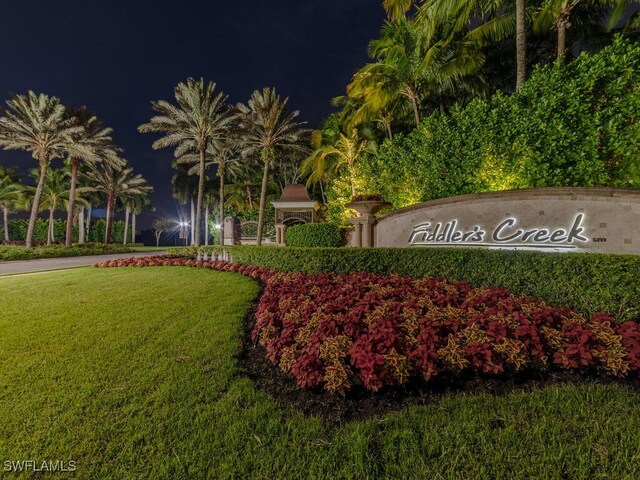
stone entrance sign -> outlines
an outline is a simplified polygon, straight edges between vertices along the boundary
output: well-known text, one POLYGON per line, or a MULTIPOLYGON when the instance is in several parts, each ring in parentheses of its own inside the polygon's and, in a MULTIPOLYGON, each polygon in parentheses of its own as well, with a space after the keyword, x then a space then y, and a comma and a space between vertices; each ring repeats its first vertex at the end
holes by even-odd
POLYGON ((374 227, 374 246, 381 247, 473 247, 509 249, 541 250, 555 252, 576 252, 629 253, 640 254, 640 191, 632 190, 597 188, 542 188, 465 195, 430 201, 401 209, 380 217, 374 227))

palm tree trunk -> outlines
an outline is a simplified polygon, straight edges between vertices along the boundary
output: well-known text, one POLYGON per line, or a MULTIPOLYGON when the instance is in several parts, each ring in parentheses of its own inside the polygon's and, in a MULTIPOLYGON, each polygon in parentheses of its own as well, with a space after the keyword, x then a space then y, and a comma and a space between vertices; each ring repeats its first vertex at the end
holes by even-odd
POLYGON ((40 168, 40 174, 39 179, 34 196, 27 232, 26 241, 26 248, 32 248, 36 221, 42 193, 46 177, 48 164, 46 154, 41 152, 39 160, 40 168))
POLYGON ((220 208, 219 224, 220 226, 219 230, 220 240, 220 245, 224 245, 224 203, 225 199, 224 195, 225 177, 225 162, 221 162, 219 166, 220 184, 220 190, 219 194, 220 208))
POLYGON ((259 210, 258 227, 257 238, 257 245, 260 246, 262 245, 262 237, 264 218, 266 199, 267 188, 269 169, 269 159, 268 155, 263 155, 264 164, 263 177, 262 181, 260 201, 259 210))
POLYGON ((75 203, 76 190, 78 170, 79 163, 79 159, 72 157, 71 160, 71 174, 69 196, 67 212, 67 219, 66 230, 65 245, 68 249, 72 246, 73 236, 73 218, 75 203))
POLYGON ((248 199, 250 210, 253 210, 253 201, 251 193, 251 189, 249 185, 247 185, 246 188, 248 199))
POLYGON ((393 139, 393 137, 391 123, 392 122, 389 121, 385 122, 385 124, 386 130, 388 138, 388 139, 392 141, 393 139))
POLYGON ((412 107, 414 114, 415 119, 416 127, 419 127, 420 123, 420 117, 418 105, 416 96, 412 94, 411 97, 411 101, 412 107))
POLYGON ((205 230, 205 246, 209 246, 209 235, 210 237, 209 230, 209 222, 208 224, 209 216, 209 204, 207 201, 205 204, 205 224, 204 222, 205 230))
POLYGON ((107 217, 104 243, 106 244, 110 243, 114 216, 116 197, 115 192, 109 192, 108 199, 107 217))
POLYGON ((131 230, 131 243, 135 243, 136 241, 135 234, 136 236, 136 215, 135 211, 132 211, 131 216, 132 223, 131 230))
POLYGON ((526 19, 525 14, 526 0, 516 0, 516 60, 517 64, 516 89, 522 88, 526 80, 526 19))
POLYGON ((48 229, 47 240, 47 245, 49 246, 55 241, 54 238, 53 224, 54 220, 54 210, 52 207, 49 211, 48 229))
POLYGON ((191 195, 191 214, 190 212, 191 220, 190 239, 190 243, 192 246, 195 245, 194 235, 195 215, 195 207, 193 195, 191 195))
POLYGON ((201 231, 202 211, 204 190, 206 158, 206 145, 202 144, 200 148, 199 181, 198 186, 198 193, 196 209, 196 215, 194 229, 195 227, 195 246, 199 248, 201 240, 201 231))
POLYGON ((82 245, 85 241, 85 224, 84 211, 84 207, 82 207, 79 212, 78 218, 79 234, 78 242, 82 245))
POLYGON ((3 205, 3 214, 4 234, 4 238, 5 242, 9 242, 10 240, 9 235, 9 231, 8 220, 9 210, 7 205, 3 205))
POLYGON ((129 205, 126 206, 125 215, 125 223, 123 239, 123 245, 127 245, 127 239, 129 223, 129 215, 130 209, 129 205))
POLYGON ((557 34, 557 59, 562 62, 565 56, 566 50, 567 27, 567 23, 565 19, 560 19, 558 23, 557 34))
POLYGON ((88 238, 89 241, 91 241, 90 226, 91 228, 92 205, 91 201, 89 202, 88 209, 87 208, 86 228, 86 234, 88 238))

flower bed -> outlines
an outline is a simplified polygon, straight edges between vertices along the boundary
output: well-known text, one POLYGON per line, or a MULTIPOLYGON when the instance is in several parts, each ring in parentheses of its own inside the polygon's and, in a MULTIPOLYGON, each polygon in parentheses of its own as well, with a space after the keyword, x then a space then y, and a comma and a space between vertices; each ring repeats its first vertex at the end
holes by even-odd
POLYGON ((299 386, 307 388, 322 387, 331 392, 345 393, 352 385, 360 384, 374 392, 387 385, 402 385, 414 380, 427 381, 444 374, 460 375, 469 372, 494 375, 528 370, 553 369, 586 372, 592 371, 618 377, 637 375, 640 370, 640 324, 630 321, 618 325, 610 315, 595 313, 588 319, 568 308, 555 308, 543 302, 522 296, 516 297, 505 288, 472 288, 467 282, 456 282, 434 277, 385 276, 367 273, 335 274, 282 273, 258 267, 219 261, 198 261, 184 258, 151 257, 101 262, 95 266, 194 266, 241 273, 266 283, 258 308, 253 336, 266 348, 268 358, 286 372, 294 376, 299 386))

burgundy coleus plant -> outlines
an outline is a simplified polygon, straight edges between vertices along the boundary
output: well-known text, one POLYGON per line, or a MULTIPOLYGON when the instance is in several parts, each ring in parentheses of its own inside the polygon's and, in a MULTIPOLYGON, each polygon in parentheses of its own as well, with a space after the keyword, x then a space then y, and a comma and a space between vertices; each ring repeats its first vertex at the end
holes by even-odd
POLYGON ((474 288, 468 283, 432 277, 417 278, 394 275, 377 275, 368 273, 328 274, 285 273, 253 266, 221 261, 199 261, 191 259, 159 256, 100 262, 97 267, 189 266, 241 273, 266 284, 257 311, 253 337, 265 346, 268 359, 294 377, 301 388, 324 388, 332 392, 344 393, 355 383, 375 392, 387 385, 401 385, 414 380, 427 381, 444 373, 458 375, 468 372, 495 375, 530 369, 556 369, 574 371, 595 371, 614 376, 637 375, 640 370, 640 325, 635 322, 616 324, 610 315, 595 313, 589 319, 568 308, 555 308, 543 302, 522 296, 516 297, 505 288, 474 288))

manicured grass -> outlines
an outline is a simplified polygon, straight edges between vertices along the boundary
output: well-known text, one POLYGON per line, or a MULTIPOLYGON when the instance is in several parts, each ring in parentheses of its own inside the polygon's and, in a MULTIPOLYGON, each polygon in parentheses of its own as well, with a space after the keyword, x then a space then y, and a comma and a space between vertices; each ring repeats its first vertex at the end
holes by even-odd
POLYGON ((487 394, 448 397, 369 421, 352 422, 335 429, 279 405, 241 374, 234 356, 239 352, 242 317, 259 288, 250 280, 235 274, 170 266, 166 268, 80 269, 0 279, 0 460, 76 460, 78 478, 417 478, 440 479, 513 478, 577 479, 634 478, 640 469, 640 396, 627 387, 589 383, 494 396, 487 394))

